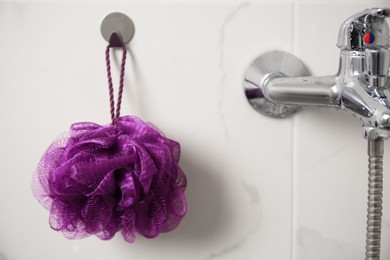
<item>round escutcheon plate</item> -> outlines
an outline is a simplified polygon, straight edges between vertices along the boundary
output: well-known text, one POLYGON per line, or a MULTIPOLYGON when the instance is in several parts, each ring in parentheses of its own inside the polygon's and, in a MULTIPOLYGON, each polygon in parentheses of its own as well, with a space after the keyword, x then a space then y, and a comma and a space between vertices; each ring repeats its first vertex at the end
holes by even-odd
POLYGON ((281 75, 289 77, 309 76, 309 72, 303 63, 296 57, 284 51, 272 51, 263 54, 254 60, 247 69, 245 73, 243 85, 246 97, 251 106, 258 112, 264 115, 276 118, 284 118, 296 112, 300 107, 295 105, 279 104, 274 103, 266 99, 263 94, 263 88, 272 75, 281 75))

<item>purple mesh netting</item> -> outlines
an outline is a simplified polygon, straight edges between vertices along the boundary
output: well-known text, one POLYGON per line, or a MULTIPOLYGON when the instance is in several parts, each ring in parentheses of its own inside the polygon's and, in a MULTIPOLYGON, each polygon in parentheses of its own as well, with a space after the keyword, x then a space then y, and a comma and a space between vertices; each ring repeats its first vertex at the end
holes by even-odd
POLYGON ((184 193, 186 186, 186 177, 178 165, 180 153, 180 144, 164 137, 162 133, 150 124, 145 122, 134 116, 123 116, 118 119, 115 125, 101 126, 97 124, 85 122, 73 124, 68 133, 54 141, 42 157, 33 178, 33 191, 35 196, 42 205, 50 211, 49 223, 54 230, 62 231, 65 237, 71 239, 82 238, 93 234, 104 240, 110 239, 120 230, 125 240, 131 243, 135 241, 136 232, 148 238, 156 237, 161 233, 175 229, 185 215, 187 210, 186 201, 184 193))

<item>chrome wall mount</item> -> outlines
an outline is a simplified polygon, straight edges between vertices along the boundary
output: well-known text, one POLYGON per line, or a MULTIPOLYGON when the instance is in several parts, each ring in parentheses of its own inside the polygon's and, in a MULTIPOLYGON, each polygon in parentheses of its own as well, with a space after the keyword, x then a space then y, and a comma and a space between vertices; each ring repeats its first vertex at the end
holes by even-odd
POLYGON ((390 48, 389 27, 385 19, 390 17, 390 8, 373 8, 367 9, 348 18, 340 27, 337 44, 340 49, 340 59, 338 72, 334 75, 317 77, 308 77, 308 71, 301 61, 292 55, 281 51, 274 51, 266 53, 260 56, 251 63, 245 74, 244 89, 246 97, 254 109, 264 115, 277 118, 284 118, 289 116, 305 106, 330 107, 345 110, 362 121, 364 136, 368 141, 369 169, 369 184, 366 247, 366 260, 380 260, 380 254, 383 179, 383 142, 390 137, 390 48))
POLYGON ((131 41, 135 33, 135 27, 133 21, 129 17, 122 13, 114 12, 107 15, 102 21, 100 30, 103 37, 112 47, 121 47, 131 41))
MULTIPOLYGON (((246 96, 249 102, 255 110, 264 115, 277 118, 284 118, 296 112, 300 107, 294 104, 290 104, 290 102, 274 102, 268 93, 270 92, 267 88, 270 80, 280 77, 287 77, 295 78, 301 76, 308 76, 309 72, 303 63, 296 57, 286 52, 278 51, 272 51, 262 55, 252 62, 245 75, 244 88, 246 96)), ((285 97, 289 93, 282 93, 285 97)), ((290 92, 293 87, 286 90, 290 92)))

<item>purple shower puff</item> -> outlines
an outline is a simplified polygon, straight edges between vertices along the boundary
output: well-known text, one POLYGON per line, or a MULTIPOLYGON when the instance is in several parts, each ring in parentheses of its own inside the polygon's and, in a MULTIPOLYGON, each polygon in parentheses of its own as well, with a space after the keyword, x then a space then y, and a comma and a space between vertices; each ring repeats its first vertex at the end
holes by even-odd
POLYGON ((117 124, 103 126, 93 123, 76 123, 72 125, 69 132, 52 143, 41 159, 33 179, 33 191, 35 196, 42 205, 50 211, 49 223, 54 230, 62 231, 65 237, 71 239, 82 238, 93 234, 104 240, 110 239, 120 230, 125 240, 130 243, 135 241, 136 232, 148 238, 154 238, 160 234, 175 229, 187 212, 186 199, 184 193, 186 186, 186 177, 178 165, 180 153, 180 144, 165 137, 158 129, 134 116, 124 116, 117 119, 117 124))

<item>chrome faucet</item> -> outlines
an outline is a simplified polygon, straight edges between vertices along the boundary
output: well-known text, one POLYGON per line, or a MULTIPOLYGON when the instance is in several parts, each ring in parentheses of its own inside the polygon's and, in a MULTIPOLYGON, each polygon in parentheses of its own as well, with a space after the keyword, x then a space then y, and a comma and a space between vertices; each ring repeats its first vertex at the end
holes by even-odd
POLYGON ((244 88, 247 99, 255 110, 267 116, 278 118, 284 118, 306 106, 333 107, 347 111, 362 121, 364 136, 368 141, 369 169, 369 184, 366 253, 366 260, 380 260, 381 221, 382 213, 383 171, 383 152, 384 140, 390 137, 390 73, 390 46, 389 27, 385 19, 390 17, 390 8, 374 8, 367 9, 348 18, 342 25, 339 31, 337 45, 340 49, 340 60, 337 74, 330 76, 310 77, 307 69, 299 59, 288 53, 281 51, 274 51, 263 54, 252 62, 245 74, 244 88))

